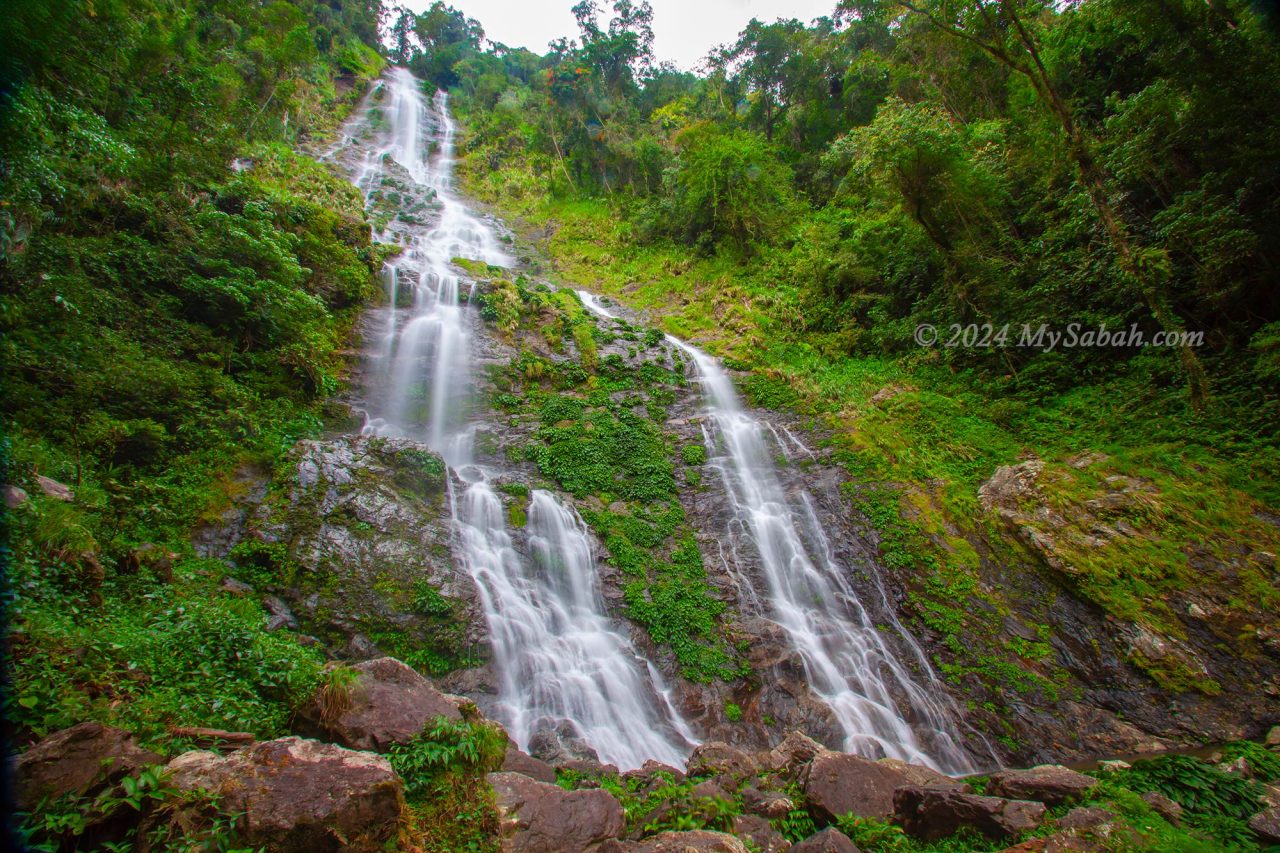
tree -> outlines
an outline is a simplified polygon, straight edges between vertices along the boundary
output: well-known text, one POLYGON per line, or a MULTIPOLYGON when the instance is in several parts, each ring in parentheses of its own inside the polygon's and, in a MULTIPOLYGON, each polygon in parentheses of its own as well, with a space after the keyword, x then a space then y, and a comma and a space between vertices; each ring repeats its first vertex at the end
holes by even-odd
MULTIPOLYGON (((1165 284, 1171 276, 1167 251, 1145 244, 1134 233, 1111 198, 1111 177, 1096 158, 1097 140, 1076 115, 1070 103, 1062 96, 1052 72, 1045 65, 1033 22, 1042 16, 1053 14, 1053 7, 1043 0, 902 0, 901 7, 948 35, 972 43, 1028 82, 1039 101, 1052 113, 1064 136, 1067 149, 1104 233, 1116 257, 1118 267, 1166 333, 1177 334, 1186 330, 1182 319, 1173 311, 1165 284)), ((1179 355, 1186 374, 1192 406, 1198 410, 1206 405, 1210 393, 1208 375, 1189 343, 1179 345, 1179 355)), ((841 8, 873 16, 887 13, 882 3, 844 0, 841 8)))

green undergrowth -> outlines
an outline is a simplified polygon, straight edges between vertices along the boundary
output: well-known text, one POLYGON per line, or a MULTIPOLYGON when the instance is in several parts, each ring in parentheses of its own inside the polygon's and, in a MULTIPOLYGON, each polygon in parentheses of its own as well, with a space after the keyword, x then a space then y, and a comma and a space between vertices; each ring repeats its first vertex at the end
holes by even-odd
POLYGON ((498 833, 499 818, 493 793, 484 776, 501 768, 507 745, 502 730, 470 713, 464 720, 454 721, 440 717, 428 723, 420 734, 407 743, 394 745, 387 756, 405 783, 405 795, 411 818, 401 837, 426 850, 496 853, 500 848, 498 833))
MULTIPOLYGON (((680 359, 659 346, 662 336, 619 322, 596 322, 572 292, 551 290, 520 278, 508 283, 520 302, 506 315, 490 312, 484 315, 522 345, 521 354, 492 375, 497 389, 493 403, 513 427, 524 425, 532 430, 532 442, 506 450, 512 461, 532 463, 539 474, 576 499, 582 516, 606 547, 606 559, 622 572, 626 615, 644 627, 655 643, 671 648, 683 676, 693 680, 730 679, 745 673, 740 653, 732 644, 725 606, 710 590, 698 545, 680 501, 680 490, 702 459, 687 447, 679 448, 665 425, 676 392, 685 382, 680 359), (603 347, 626 349, 601 356, 603 347)), ((481 284, 486 306, 492 305, 493 283, 481 284)), ((523 515, 524 501, 516 500, 511 511, 523 515)))

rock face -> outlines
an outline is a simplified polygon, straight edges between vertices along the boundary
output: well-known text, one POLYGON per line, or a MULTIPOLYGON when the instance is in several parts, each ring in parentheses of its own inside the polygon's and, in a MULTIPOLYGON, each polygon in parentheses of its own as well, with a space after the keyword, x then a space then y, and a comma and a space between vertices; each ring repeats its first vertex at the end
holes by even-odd
POLYGON ((393 658, 380 658, 356 664, 353 668, 359 673, 358 681, 351 687, 349 705, 338 713, 326 713, 318 697, 300 709, 298 731, 355 749, 385 752, 394 744, 405 743, 422 731, 425 725, 436 718, 462 719, 456 706, 411 667, 393 658))
POLYGON ((833 828, 827 828, 794 845, 791 849, 792 853, 859 853, 859 848, 844 834, 833 828))
POLYGON ((394 839, 405 816, 401 781, 385 758, 292 736, 258 744, 223 757, 211 752, 196 751, 182 754, 168 764, 172 784, 184 791, 203 789, 219 795, 225 811, 244 814, 240 828, 246 845, 287 853, 315 853, 319 851, 377 851, 394 839))
POLYGON ((1050 806, 1054 806, 1079 797, 1096 785, 1098 780, 1058 765, 1042 765, 1024 770, 1007 770, 993 774, 987 787, 987 794, 1018 800, 1036 800, 1050 806))
POLYGON ((953 789, 911 786, 898 789, 894 796, 895 820, 912 836, 928 841, 950 836, 963 827, 969 827, 991 838, 999 838, 1024 832, 1038 827, 1044 820, 1046 808, 1042 803, 968 794, 953 789))
POLYGON ((759 853, 784 853, 792 848, 792 844, 774 828, 766 818, 748 814, 735 816, 733 823, 733 835, 739 839, 751 842, 753 849, 759 853))
POLYGON ((804 776, 803 787, 811 808, 817 815, 830 822, 849 812, 859 817, 887 819, 894 815, 894 790, 902 786, 912 784, 906 775, 886 765, 849 754, 830 752, 823 752, 813 759, 804 776))
POLYGON ((244 541, 286 545, 291 565, 271 587, 258 590, 280 597, 303 631, 322 640, 336 656, 357 660, 427 650, 446 660, 485 650, 485 625, 472 577, 451 559, 449 514, 445 499, 445 468, 439 457, 417 441, 377 437, 345 436, 330 439, 300 441, 289 454, 290 466, 247 519, 244 541))
POLYGON ((85 722, 49 735, 18 756, 14 765, 14 778, 17 784, 19 806, 24 810, 32 810, 43 799, 54 799, 68 793, 86 794, 134 773, 145 765, 163 763, 163 757, 137 746, 131 733, 94 722, 85 722))
POLYGON ((617 838, 624 829, 624 814, 621 806, 611 794, 602 790, 567 791, 553 784, 544 783, 519 773, 500 772, 489 774, 488 778, 495 791, 500 818, 503 849, 512 853, 580 853, 597 850, 606 841, 617 838))
POLYGON ((1248 825, 1264 844, 1272 845, 1280 844, 1280 808, 1272 807, 1255 815, 1249 820, 1248 825))

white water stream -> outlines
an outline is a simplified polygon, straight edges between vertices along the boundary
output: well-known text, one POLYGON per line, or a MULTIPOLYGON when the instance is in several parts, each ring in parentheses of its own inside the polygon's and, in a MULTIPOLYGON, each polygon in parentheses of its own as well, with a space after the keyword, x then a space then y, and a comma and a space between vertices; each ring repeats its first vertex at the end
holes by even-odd
MULTIPOLYGON (((773 459, 776 447, 789 459, 793 448, 813 454, 788 431, 791 448, 767 425, 745 411, 727 374, 714 358, 684 342, 667 335, 667 340, 690 357, 703 388, 708 425, 704 430, 710 463, 720 469, 732 506, 725 537, 732 540, 736 530, 744 531, 758 552, 766 590, 755 590, 752 578, 738 568, 736 559, 725 562, 750 601, 763 602, 763 614, 780 625, 803 660, 810 688, 828 705, 845 733, 844 750, 875 758, 884 756, 925 764, 952 775, 976 769, 960 742, 951 714, 940 698, 946 695, 914 638, 891 616, 892 626, 906 644, 921 675, 917 680, 890 649, 849 581, 847 570, 838 562, 806 492, 788 495, 781 485, 773 459), (776 438, 774 444, 766 440, 766 429, 776 438)), ((584 306, 603 317, 614 318, 595 295, 579 290, 584 306)))
POLYGON ((420 439, 443 456, 451 471, 451 500, 458 558, 476 582, 492 638, 495 668, 500 684, 497 714, 521 748, 542 727, 557 729, 567 720, 603 760, 629 770, 652 758, 679 766, 696 741, 670 702, 658 672, 608 616, 599 587, 598 568, 585 525, 579 516, 550 492, 535 489, 528 505, 527 547, 522 555, 507 526, 504 505, 489 481, 497 473, 474 462, 471 438, 473 311, 461 296, 466 284, 450 261, 456 256, 504 267, 511 263, 492 228, 470 212, 452 188, 455 127, 442 92, 429 107, 420 82, 404 69, 389 70, 379 105, 372 97, 349 127, 345 140, 353 148, 367 144, 353 180, 367 197, 388 186, 411 199, 435 190, 439 218, 430 225, 393 224, 380 237, 406 246, 383 274, 388 297, 381 342, 374 350, 382 392, 369 401, 376 414, 365 427, 368 433, 420 439), (388 160, 403 166, 413 187, 405 186, 388 160), (407 291, 412 293, 411 308, 399 308, 407 291), (430 158, 430 142, 435 141, 437 154, 430 158), (373 121, 373 110, 381 110, 381 121, 373 121))

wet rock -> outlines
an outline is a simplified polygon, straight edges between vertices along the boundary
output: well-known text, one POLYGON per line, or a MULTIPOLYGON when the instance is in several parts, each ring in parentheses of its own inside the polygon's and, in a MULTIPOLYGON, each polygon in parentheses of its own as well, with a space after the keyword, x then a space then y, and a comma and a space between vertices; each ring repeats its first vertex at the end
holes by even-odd
POLYGON ((792 848, 792 843, 774 829, 768 820, 759 816, 747 814, 748 815, 737 815, 734 819, 732 828, 734 836, 741 840, 751 841, 751 848, 758 853, 784 853, 792 848))
POLYGON ((571 761, 586 761, 599 763, 598 753, 581 737, 572 722, 566 720, 555 724, 548 720, 543 720, 538 722, 529 740, 528 752, 535 757, 554 766, 562 766, 571 761))
POLYGON ((1266 845, 1273 845, 1280 844, 1280 808, 1272 807, 1256 814, 1248 820, 1248 826, 1258 837, 1261 842, 1266 845))
POLYGON ((748 849, 742 842, 730 835, 718 832, 702 830, 680 832, 668 831, 640 841, 623 842, 611 841, 600 847, 600 853, 749 853, 748 849))
POLYGON ((3 493, 3 501, 5 508, 11 510, 16 509, 26 503, 29 499, 26 491, 16 486, 9 484, 5 484, 2 489, 3 493))
POLYGON ((624 827, 624 814, 621 806, 610 793, 600 790, 567 791, 555 785, 541 782, 519 773, 502 772, 489 774, 488 778, 496 795, 503 849, 512 853, 577 853, 599 849, 601 844, 620 835, 624 827))
POLYGON ((898 789, 894 795, 895 820, 907 833, 928 842, 952 835, 965 826, 982 834, 995 839, 1028 831, 1039 826, 1045 818, 1046 808, 1042 803, 971 794, 949 789, 909 786, 898 789))
POLYGON ((501 768, 502 772, 511 772, 520 773, 542 782, 555 784, 556 780, 556 773, 554 768, 549 764, 531 756, 513 745, 509 745, 501 768))
POLYGON ((85 722, 50 734, 16 757, 13 769, 18 795, 18 804, 23 810, 30 811, 43 799, 55 799, 69 793, 85 795, 115 783, 125 776, 134 774, 145 765, 163 763, 163 757, 137 746, 131 733, 95 722, 85 722))
POLYGON ((823 752, 813 759, 803 777, 803 789, 812 811, 825 821, 833 821, 840 816, 851 813, 855 816, 888 819, 894 815, 894 790, 912 782, 902 773, 890 767, 850 754, 830 752, 823 752))
POLYGON ((844 834, 833 828, 826 828, 791 847, 791 853, 860 853, 859 848, 844 834))
POLYGON ((69 502, 74 501, 74 492, 69 486, 47 477, 39 475, 35 479, 36 485, 45 496, 58 500, 69 502))
POLYGON ((763 792, 755 788, 748 787, 741 792, 742 801, 744 810, 749 813, 772 819, 784 817, 796 808, 794 801, 789 797, 783 794, 771 791, 763 792))
POLYGON ((384 757, 295 737, 288 737, 258 744, 223 757, 211 752, 195 751, 182 754, 168 764, 170 783, 182 791, 207 791, 220 797, 223 810, 244 815, 238 827, 243 844, 288 853, 316 853, 320 851, 376 851, 391 843, 405 817, 401 781, 384 757))
POLYGON ((320 693, 298 711, 298 730, 352 748, 385 752, 394 744, 407 742, 438 716, 457 721, 462 717, 455 704, 412 668, 389 656, 354 665, 358 678, 347 692, 347 699, 335 708, 332 700, 320 693))
POLYGON ((350 636, 346 648, 346 654, 350 659, 360 661, 368 660, 379 656, 379 651, 374 643, 361 633, 355 633, 350 636))
POLYGON ((1280 726, 1272 726, 1268 732, 1265 739, 1265 746, 1272 748, 1280 747, 1280 726))
POLYGON ((745 751, 722 742, 713 741, 697 746, 687 761, 687 771, 689 776, 704 776, 725 774, 740 779, 754 776, 758 769, 752 756, 745 751))
POLYGON ((1131 764, 1122 760, 1105 760, 1098 763, 1098 769, 1102 772, 1116 772, 1131 769, 1131 764))
POLYGON ((1059 805, 1071 799, 1078 798, 1097 784, 1096 779, 1059 765, 1042 765, 1030 769, 1001 771, 992 775, 986 790, 989 795, 1016 800, 1035 800, 1051 806, 1059 805))

